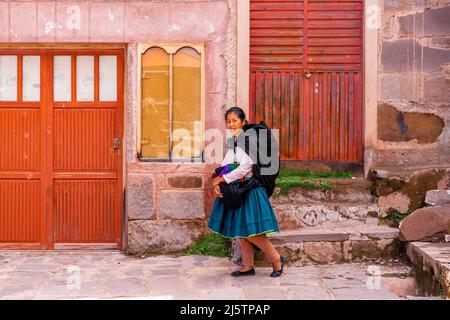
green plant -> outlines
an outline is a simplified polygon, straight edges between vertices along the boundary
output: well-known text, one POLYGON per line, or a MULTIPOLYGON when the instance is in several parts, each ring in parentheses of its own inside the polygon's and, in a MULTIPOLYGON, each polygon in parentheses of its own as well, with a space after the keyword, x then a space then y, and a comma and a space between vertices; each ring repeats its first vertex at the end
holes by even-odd
POLYGON ((295 177, 315 179, 320 178, 326 178, 345 179, 350 178, 354 175, 351 171, 339 170, 327 172, 316 172, 309 170, 301 170, 281 169, 280 172, 279 176, 280 178, 285 177, 291 177, 295 176, 295 177))
POLYGON ((231 247, 231 242, 229 239, 225 238, 218 234, 212 233, 201 239, 193 245, 181 251, 183 254, 192 255, 203 255, 221 257, 227 257, 230 255, 231 247))
POLYGON ((400 223, 406 216, 407 215, 404 215, 395 210, 391 210, 390 212, 390 216, 391 220, 393 220, 398 227, 400 223))
POLYGON ((371 195, 376 196, 377 196, 376 184, 374 183, 373 182, 370 188, 371 195))
POLYGON ((276 186, 280 188, 279 195, 284 195, 288 194, 291 189, 296 188, 325 191, 329 190, 333 190, 336 188, 331 182, 325 179, 346 179, 352 177, 352 172, 348 171, 342 171, 340 170, 328 172, 301 171, 284 169, 285 170, 280 170, 280 174, 276 181, 276 186))

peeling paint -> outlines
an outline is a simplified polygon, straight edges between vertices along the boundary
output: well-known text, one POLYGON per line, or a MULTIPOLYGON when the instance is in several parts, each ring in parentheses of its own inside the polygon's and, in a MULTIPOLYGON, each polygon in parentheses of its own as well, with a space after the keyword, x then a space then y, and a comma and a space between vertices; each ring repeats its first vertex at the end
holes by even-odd
POLYGON ((48 34, 53 31, 56 27, 55 23, 52 21, 48 21, 45 25, 45 34, 48 34))
POLYGON ((181 27, 180 26, 176 24, 171 24, 173 25, 170 25, 168 30, 170 31, 168 32, 181 31, 181 27))
POLYGON ((109 10, 108 13, 108 18, 110 22, 114 22, 115 18, 115 13, 111 10, 109 10))
POLYGON ((224 38, 221 36, 219 34, 213 42, 215 43, 219 43, 224 41, 224 38))
POLYGON ((212 24, 208 21, 206 21, 206 23, 208 27, 208 33, 211 34, 215 32, 215 30, 212 24))

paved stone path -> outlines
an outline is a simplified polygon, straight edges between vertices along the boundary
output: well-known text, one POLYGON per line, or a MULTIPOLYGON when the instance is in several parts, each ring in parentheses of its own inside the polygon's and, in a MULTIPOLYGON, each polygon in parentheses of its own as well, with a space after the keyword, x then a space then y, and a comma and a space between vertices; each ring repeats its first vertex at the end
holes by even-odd
MULTIPOLYGON (((268 277, 271 270, 267 268, 258 268, 255 277, 233 278, 228 274, 238 268, 227 259, 202 256, 184 256, 180 257, 160 256, 141 258, 127 256, 119 252, 34 252, 0 251, 0 299, 186 299, 355 299, 399 299, 396 295, 388 290, 377 274, 393 273, 393 269, 382 265, 358 263, 334 265, 287 267, 283 276, 279 278, 268 277)), ((395 272, 408 272, 408 267, 398 266, 395 272)))

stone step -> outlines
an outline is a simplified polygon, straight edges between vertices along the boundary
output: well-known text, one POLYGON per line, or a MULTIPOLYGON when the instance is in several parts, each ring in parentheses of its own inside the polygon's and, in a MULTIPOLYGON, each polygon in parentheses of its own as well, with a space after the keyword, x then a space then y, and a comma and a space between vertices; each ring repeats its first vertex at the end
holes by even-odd
POLYGON ((446 297, 446 299, 450 299, 450 243, 413 242, 409 242, 406 247, 406 251, 409 258, 414 266, 416 273, 420 290, 423 295, 441 295, 446 297))
POLYGON ((351 228, 316 229, 314 228, 305 228, 297 230, 283 231, 278 234, 273 236, 272 239, 274 243, 306 242, 340 241, 353 240, 369 240, 392 239, 397 239, 399 235, 399 229, 379 226, 374 227, 367 227, 355 229, 351 228))
POLYGON ((293 230, 304 227, 329 227, 350 226, 367 225, 376 226, 379 222, 378 216, 379 214, 379 208, 377 204, 373 203, 336 203, 332 202, 316 203, 298 203, 291 201, 285 202, 277 200, 271 200, 271 203, 277 216, 281 230, 293 230))
POLYGON ((405 300, 445 300, 445 298, 441 296, 407 296, 406 295, 405 300))
POLYGON ((322 179, 329 183, 334 189, 324 191, 299 188, 292 188, 287 195, 282 195, 275 193, 273 199, 278 202, 312 203, 336 202, 353 203, 374 203, 374 198, 371 192, 372 182, 363 178, 356 178, 352 179, 322 179))
MULTIPOLYGON (((363 226, 356 228, 339 228, 327 229, 303 228, 296 230, 282 231, 278 234, 271 237, 271 241, 281 254, 285 256, 290 265, 299 266, 314 264, 325 264, 364 261, 372 261, 389 260, 397 258, 400 254, 401 242, 398 240, 399 230, 395 228, 376 226, 372 227, 368 226, 363 226)), ((258 261, 262 262, 264 257, 261 252, 258 252, 258 261)))
POLYGON ((426 165, 418 166, 397 166, 399 165, 392 166, 377 166, 371 170, 371 176, 382 179, 390 179, 407 180, 414 176, 419 175, 423 173, 435 171, 444 171, 448 173, 450 172, 449 165, 444 163, 432 165, 424 166, 426 165))

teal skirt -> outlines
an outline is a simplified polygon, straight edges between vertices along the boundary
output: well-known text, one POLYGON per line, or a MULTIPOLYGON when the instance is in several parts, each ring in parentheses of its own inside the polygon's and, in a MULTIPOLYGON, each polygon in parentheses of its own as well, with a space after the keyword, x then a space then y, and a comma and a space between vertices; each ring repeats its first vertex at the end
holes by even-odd
POLYGON ((212 231, 228 238, 247 238, 255 235, 264 234, 271 235, 279 232, 276 216, 267 196, 266 190, 263 186, 259 186, 250 189, 243 204, 238 209, 227 209, 219 197, 215 198, 208 224, 208 228, 212 231))

